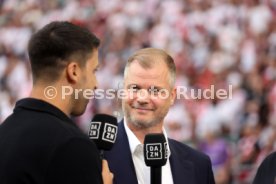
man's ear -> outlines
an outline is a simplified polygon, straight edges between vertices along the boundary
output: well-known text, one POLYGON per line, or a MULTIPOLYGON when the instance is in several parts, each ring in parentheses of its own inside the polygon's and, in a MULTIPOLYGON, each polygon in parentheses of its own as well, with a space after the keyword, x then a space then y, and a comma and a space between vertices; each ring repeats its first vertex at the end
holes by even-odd
POLYGON ((174 87, 171 92, 171 98, 170 101, 171 99, 170 105, 171 103, 171 107, 174 103, 177 95, 177 91, 176 87, 174 87))
POLYGON ((76 62, 71 62, 67 65, 66 70, 66 76, 69 83, 76 84, 80 78, 81 70, 81 69, 78 63, 76 62))

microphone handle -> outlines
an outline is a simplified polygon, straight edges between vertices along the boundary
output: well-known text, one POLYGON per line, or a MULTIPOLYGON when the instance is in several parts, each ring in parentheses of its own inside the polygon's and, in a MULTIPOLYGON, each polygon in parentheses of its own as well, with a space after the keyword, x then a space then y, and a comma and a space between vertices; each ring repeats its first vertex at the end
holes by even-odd
POLYGON ((99 150, 100 154, 100 159, 103 160, 104 158, 104 150, 100 149, 102 150, 99 150))
POLYGON ((162 175, 162 170, 161 168, 163 167, 151 167, 151 184, 162 184, 162 179, 161 181, 162 175))

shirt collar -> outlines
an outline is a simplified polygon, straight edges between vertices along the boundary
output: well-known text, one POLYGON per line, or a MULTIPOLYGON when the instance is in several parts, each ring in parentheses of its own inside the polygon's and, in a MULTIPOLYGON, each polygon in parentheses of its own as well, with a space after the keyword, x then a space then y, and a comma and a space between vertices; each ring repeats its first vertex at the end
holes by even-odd
POLYGON ((142 145, 142 144, 132 131, 130 130, 127 124, 126 119, 124 119, 124 125, 128 139, 130 148, 132 154, 134 154, 135 150, 136 150, 137 146, 142 145))
MULTIPOLYGON (((125 117, 124 119, 124 125, 128 139, 131 153, 134 154, 134 153, 138 146, 143 146, 143 145, 135 135, 129 128, 127 124, 127 121, 125 117)), ((168 158, 169 158, 171 154, 170 150, 169 145, 167 134, 163 126, 162 130, 163 128, 163 133, 165 137, 167 143, 168 153, 168 158)))

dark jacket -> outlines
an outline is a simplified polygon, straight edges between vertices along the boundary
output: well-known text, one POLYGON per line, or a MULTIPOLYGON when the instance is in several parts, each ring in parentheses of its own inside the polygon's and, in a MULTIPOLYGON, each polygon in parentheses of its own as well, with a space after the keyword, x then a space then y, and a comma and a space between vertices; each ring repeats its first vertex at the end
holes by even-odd
POLYGON ((273 153, 267 156, 258 169, 257 173, 254 180, 253 184, 275 184, 276 182, 276 152, 273 153))
MULTIPOLYGON (((174 184, 214 184, 214 178, 209 157, 181 143, 171 139, 169 139, 169 145, 171 153, 170 157, 170 161, 173 179, 174 184)), ((124 126, 124 124, 122 121, 119 125, 117 139, 111 151, 105 152, 105 157, 108 161, 110 170, 114 175, 114 184, 138 184, 137 178, 127 136, 124 126)))
POLYGON ((88 139, 76 126, 69 117, 68 117, 61 111, 52 105, 43 101, 35 99, 27 98, 17 102, 13 114, 6 119, 0 127, 0 183, 3 184, 67 184, 98 184, 102 183, 101 170, 101 161, 95 144, 88 139))

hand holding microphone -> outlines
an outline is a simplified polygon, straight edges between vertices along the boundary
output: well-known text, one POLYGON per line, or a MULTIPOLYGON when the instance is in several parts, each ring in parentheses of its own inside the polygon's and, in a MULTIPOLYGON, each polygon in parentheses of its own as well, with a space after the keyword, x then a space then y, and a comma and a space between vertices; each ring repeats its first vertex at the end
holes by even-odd
POLYGON ((151 167, 151 184, 161 184, 162 182, 162 166, 166 165, 168 154, 167 143, 164 135, 162 133, 160 134, 148 134, 145 136, 144 143, 144 158, 146 165, 151 167))
POLYGON ((109 169, 108 162, 106 160, 102 160, 102 172, 103 184, 112 184, 113 182, 113 176, 114 178, 113 174, 109 169))
MULTIPOLYGON (((104 114, 96 114, 92 120, 90 126, 90 128, 88 134, 90 139, 94 141, 96 145, 100 152, 101 159, 103 159, 103 151, 107 151, 111 149, 116 140, 117 136, 118 127, 117 123, 117 119, 113 116, 104 114)), ((112 184, 113 176, 109 169, 108 164, 106 160, 102 160, 102 173, 103 183, 106 184, 112 184)))
POLYGON ((103 114, 96 114, 92 120, 90 126, 89 132, 88 134, 90 139, 94 141, 97 147, 100 151, 101 156, 103 156, 103 151, 107 151, 111 149, 116 140, 117 134, 118 129, 117 120, 114 116, 103 114))

